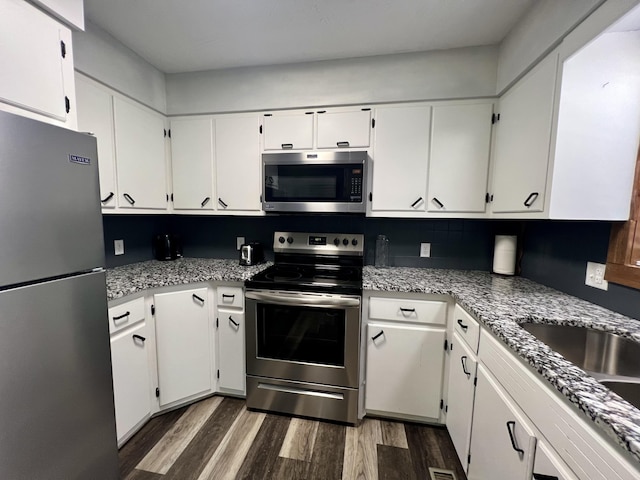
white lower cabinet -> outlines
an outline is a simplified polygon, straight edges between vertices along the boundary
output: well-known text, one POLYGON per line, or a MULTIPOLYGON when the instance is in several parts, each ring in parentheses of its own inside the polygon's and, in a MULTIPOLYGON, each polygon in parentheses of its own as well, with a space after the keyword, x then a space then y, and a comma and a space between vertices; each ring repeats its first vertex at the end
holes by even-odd
POLYGON ((219 310, 217 322, 218 328, 218 363, 219 371, 218 389, 222 391, 230 390, 245 393, 245 316, 243 312, 224 310, 219 310))
POLYGON ((218 368, 217 375, 218 379, 217 390, 223 393, 228 393, 245 395, 245 375, 246 371, 245 364, 245 325, 244 302, 244 292, 242 287, 234 286, 217 286, 216 291, 216 298, 217 312, 216 316, 217 338, 218 368))
POLYGON ((533 470, 533 480, 577 480, 577 478, 566 465, 558 458, 556 453, 550 448, 544 440, 537 440, 535 460, 533 470))
POLYGON ((478 366, 475 409, 473 417, 469 467, 467 476, 469 480, 507 479, 512 480, 530 480, 532 476, 536 445, 536 437, 533 430, 518 407, 482 365, 478 366))
POLYGON ((111 351, 117 439, 120 446, 143 421, 149 417, 151 409, 150 394, 149 362, 147 348, 147 340, 149 336, 147 322, 143 322, 132 328, 122 330, 113 335, 111 339, 111 351))
POLYGON ((473 413, 477 364, 477 360, 475 355, 461 338, 459 334, 455 332, 449 347, 449 371, 446 425, 460 461, 465 471, 468 465, 468 456, 471 434, 471 425, 473 413))
POLYGON ((366 380, 365 407, 367 411, 385 412, 397 415, 405 415, 436 419, 440 416, 445 332, 444 328, 436 327, 381 323, 369 323, 367 327, 366 380))
POLYGON ((208 294, 207 287, 154 295, 157 358, 158 374, 159 402, 161 408, 176 402, 210 392, 212 388, 211 373, 212 357, 210 324, 208 310, 208 294))

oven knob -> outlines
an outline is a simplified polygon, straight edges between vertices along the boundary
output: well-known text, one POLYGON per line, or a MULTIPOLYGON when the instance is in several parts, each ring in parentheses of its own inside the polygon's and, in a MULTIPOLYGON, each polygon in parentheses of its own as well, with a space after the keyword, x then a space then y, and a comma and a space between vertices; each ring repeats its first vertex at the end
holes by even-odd
POLYGON ((353 241, 351 242, 353 246, 357 246, 358 244, 357 238, 356 240, 355 238, 351 240, 353 241))
POLYGON ((347 238, 344 238, 343 241, 343 245, 346 246, 350 243, 349 242, 347 238))
POLYGON ((288 244, 292 244, 294 241, 293 237, 289 236, 288 238, 287 236, 287 242, 288 244))
POLYGON ((278 240, 280 244, 284 244, 285 242, 285 238, 282 236, 280 236, 278 240))
POLYGON ((335 238, 333 242, 336 247, 338 247, 340 243, 340 239, 339 238, 335 238))

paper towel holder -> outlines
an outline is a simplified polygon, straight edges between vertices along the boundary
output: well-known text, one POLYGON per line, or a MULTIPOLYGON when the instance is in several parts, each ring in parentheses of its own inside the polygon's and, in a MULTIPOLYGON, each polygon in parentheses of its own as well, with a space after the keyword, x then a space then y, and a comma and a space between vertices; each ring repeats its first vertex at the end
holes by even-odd
POLYGON ((495 235, 495 241, 492 273, 508 276, 513 276, 516 272, 516 264, 518 239, 517 235, 495 235))

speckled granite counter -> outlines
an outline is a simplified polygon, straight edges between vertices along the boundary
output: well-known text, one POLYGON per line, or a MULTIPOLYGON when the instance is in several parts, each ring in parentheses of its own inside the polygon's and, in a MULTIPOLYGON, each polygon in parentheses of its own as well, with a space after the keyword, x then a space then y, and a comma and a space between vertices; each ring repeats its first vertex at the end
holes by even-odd
POLYGON ((396 292, 413 292, 450 295, 460 304, 536 370, 555 388, 562 393, 609 436, 626 449, 640 462, 640 411, 625 401, 521 328, 518 324, 528 322, 561 324, 586 326, 615 333, 640 342, 640 321, 613 312, 604 308, 519 277, 506 278, 483 272, 471 271, 407 268, 378 268, 366 266, 363 273, 363 289, 396 292))
POLYGON ((272 263, 265 263, 253 266, 240 266, 236 260, 183 258, 178 260, 165 262, 154 260, 132 264, 107 270, 107 292, 108 300, 114 300, 143 290, 160 287, 211 281, 242 282, 268 267, 272 263))

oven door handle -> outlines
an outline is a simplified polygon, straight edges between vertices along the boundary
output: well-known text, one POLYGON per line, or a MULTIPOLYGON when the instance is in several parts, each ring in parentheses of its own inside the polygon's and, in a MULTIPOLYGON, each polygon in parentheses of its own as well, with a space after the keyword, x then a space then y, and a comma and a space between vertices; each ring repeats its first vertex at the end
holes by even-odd
POLYGON ((346 307, 360 307, 360 299, 352 297, 341 297, 337 296, 333 297, 309 295, 300 293, 285 295, 281 295, 270 293, 263 293, 253 291, 245 293, 245 298, 255 300, 264 303, 279 305, 308 306, 323 308, 346 307))

